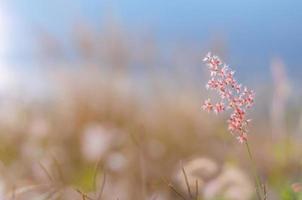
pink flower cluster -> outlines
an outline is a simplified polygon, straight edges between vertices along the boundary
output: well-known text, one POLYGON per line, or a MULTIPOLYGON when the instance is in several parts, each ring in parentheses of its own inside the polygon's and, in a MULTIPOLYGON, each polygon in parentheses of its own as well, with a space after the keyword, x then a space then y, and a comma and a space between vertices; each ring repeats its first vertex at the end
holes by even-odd
POLYGON ((253 104, 255 95, 253 91, 248 89, 237 82, 234 78, 234 72, 216 56, 212 55, 209 52, 203 61, 206 63, 210 70, 211 78, 208 82, 206 86, 207 89, 211 89, 219 92, 220 102, 216 103, 212 103, 210 99, 207 99, 202 106, 202 109, 208 111, 208 112, 212 111, 217 114, 229 109, 233 110, 227 122, 229 131, 242 143, 247 140, 248 127, 250 120, 246 118, 246 109, 250 108, 253 104))

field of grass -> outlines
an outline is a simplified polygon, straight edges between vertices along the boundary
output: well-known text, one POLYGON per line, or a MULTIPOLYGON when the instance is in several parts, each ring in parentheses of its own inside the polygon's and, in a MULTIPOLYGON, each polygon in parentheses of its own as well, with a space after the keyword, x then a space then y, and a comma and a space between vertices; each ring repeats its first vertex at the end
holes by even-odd
MULTIPOLYGON (((157 200, 182 199, 217 200, 248 200, 257 199, 252 165, 244 144, 240 144, 228 131, 227 114, 216 116, 201 110, 202 103, 211 93, 204 88, 208 75, 207 68, 202 61, 205 52, 193 48, 183 52, 183 46, 175 50, 168 64, 163 61, 162 52, 158 50, 155 40, 143 38, 135 49, 129 49, 129 36, 115 29, 111 29, 99 38, 94 38, 82 27, 83 32, 76 33, 73 53, 80 59, 72 60, 49 36, 41 42, 41 51, 44 56, 41 62, 45 67, 41 76, 46 83, 45 93, 38 98, 34 98, 23 93, 22 87, 10 94, 1 94, 0 111, 0 199, 7 200, 112 200, 140 200, 144 199, 157 200)), ((287 102, 299 102, 299 97, 290 97, 290 87, 282 65, 277 62, 272 65, 273 83, 267 82, 265 86, 258 84, 253 85, 256 94, 255 103, 250 113, 252 120, 247 138, 254 158, 255 168, 265 188, 268 200, 302 200, 302 142, 300 132, 301 104, 287 102)), ((243 85, 248 84, 242 79, 243 85)))

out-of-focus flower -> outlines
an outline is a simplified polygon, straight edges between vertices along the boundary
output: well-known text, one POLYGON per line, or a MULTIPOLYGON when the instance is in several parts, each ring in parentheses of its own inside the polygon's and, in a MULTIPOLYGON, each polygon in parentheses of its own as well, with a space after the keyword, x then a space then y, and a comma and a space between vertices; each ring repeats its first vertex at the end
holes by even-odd
POLYGON ((236 136, 240 143, 241 143, 247 140, 248 125, 250 120, 246 118, 246 109, 250 108, 254 101, 254 92, 239 84, 237 82, 234 78, 234 72, 216 56, 212 56, 209 52, 204 59, 204 60, 209 68, 211 76, 211 78, 206 85, 206 88, 214 90, 218 92, 221 99, 219 103, 212 103, 210 99, 207 99, 202 106, 202 109, 208 111, 208 112, 213 111, 217 114, 227 109, 231 109, 232 113, 228 121, 228 128, 231 133, 236 136))
POLYGON ((292 190, 295 192, 301 192, 302 190, 302 184, 300 183, 293 183, 291 186, 292 190))
POLYGON ((115 172, 121 171, 126 167, 127 161, 127 160, 123 154, 119 153, 112 153, 108 156, 107 161, 107 166, 113 171, 117 171, 115 172))
POLYGON ((221 173, 218 177, 211 181, 205 186, 203 191, 204 197, 206 200, 210 200, 215 199, 218 197, 222 197, 223 199, 234 200, 250 200, 253 195, 253 186, 249 179, 248 178, 245 173, 242 172, 239 168, 232 166, 225 166, 221 173))
POLYGON ((113 135, 114 133, 110 130, 99 124, 91 124, 85 128, 83 133, 83 137, 81 141, 81 148, 84 158, 90 161, 98 161, 107 151, 110 147, 113 141, 113 135))
MULTIPOLYGON (((218 169, 217 163, 208 158, 196 158, 187 163, 183 166, 187 175, 189 184, 191 188, 195 188, 196 186, 196 181, 198 181, 199 190, 200 192, 203 187, 205 182, 206 181, 211 178, 217 173, 218 169)), ((176 178, 180 186, 183 190, 187 190, 187 187, 182 169, 179 169, 177 173, 176 178)))

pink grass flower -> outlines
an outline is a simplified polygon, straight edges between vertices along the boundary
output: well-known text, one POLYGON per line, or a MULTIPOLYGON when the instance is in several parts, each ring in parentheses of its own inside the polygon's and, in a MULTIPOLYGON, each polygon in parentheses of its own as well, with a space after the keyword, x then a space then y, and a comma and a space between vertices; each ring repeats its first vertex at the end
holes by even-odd
POLYGON ((219 103, 212 103, 210 99, 207 99, 202 106, 202 109, 208 112, 213 112, 217 114, 222 112, 227 109, 231 109, 232 113, 227 121, 228 123, 228 130, 237 138, 240 143, 247 141, 248 125, 251 120, 247 118, 246 114, 246 110, 253 106, 255 93, 251 90, 246 87, 242 87, 242 85, 237 82, 234 77, 235 71, 233 71, 216 56, 215 56, 210 53, 209 52, 203 60, 207 65, 209 69, 211 78, 206 85, 206 88, 218 92, 220 99, 221 99, 219 103))
POLYGON ((213 109, 213 105, 210 101, 210 99, 207 99, 202 106, 202 109, 208 112, 212 111, 213 109))

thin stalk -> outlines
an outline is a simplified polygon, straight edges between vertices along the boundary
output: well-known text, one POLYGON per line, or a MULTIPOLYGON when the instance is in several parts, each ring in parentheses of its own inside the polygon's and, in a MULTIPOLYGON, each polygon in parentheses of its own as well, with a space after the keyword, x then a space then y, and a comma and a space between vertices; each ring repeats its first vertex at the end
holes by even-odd
POLYGON ((171 190, 181 198, 184 200, 186 200, 186 198, 179 192, 178 192, 172 184, 169 184, 168 187, 172 189, 171 190))
POLYGON ((193 197, 189 183, 189 181, 186 173, 184 168, 182 164, 181 163, 182 170, 185 180, 185 182, 187 186, 188 193, 190 197, 191 200, 193 197))
POLYGON ((260 192, 261 186, 261 181, 258 173, 256 168, 256 164, 254 160, 252 155, 251 150, 247 141, 245 141, 247 151, 248 151, 249 158, 252 164, 253 173, 256 185, 256 191, 258 199, 260 200, 262 199, 261 195, 262 196, 260 192))

